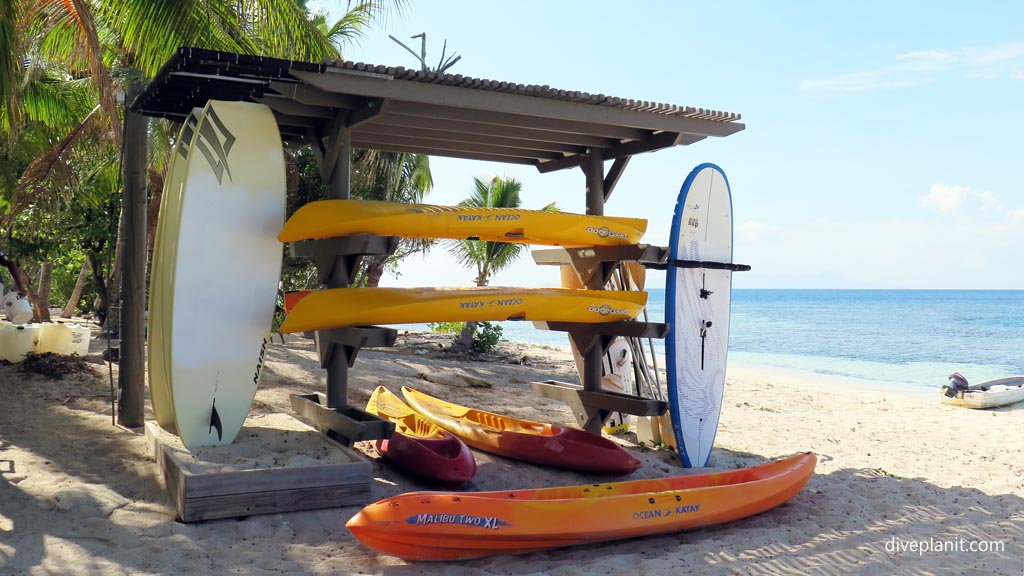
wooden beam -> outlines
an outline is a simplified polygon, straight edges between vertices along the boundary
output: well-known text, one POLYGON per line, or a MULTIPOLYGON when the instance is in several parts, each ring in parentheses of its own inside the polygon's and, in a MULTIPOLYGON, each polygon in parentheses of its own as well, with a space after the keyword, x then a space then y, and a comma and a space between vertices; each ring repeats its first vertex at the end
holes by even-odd
POLYGON ((362 107, 365 103, 365 99, 348 95, 325 92, 310 85, 292 82, 285 82, 273 79, 269 84, 270 88, 276 91, 286 98, 290 98, 301 103, 314 106, 354 109, 362 107))
POLYGON ((386 112, 390 106, 390 102, 386 100, 372 100, 367 102, 360 108, 352 111, 349 115, 347 122, 348 127, 353 128, 367 122, 374 121, 382 114, 386 112))
POLYGON ((358 142, 375 146, 400 145, 409 148, 421 149, 423 154, 433 154, 445 151, 455 151, 467 153, 483 152, 488 154, 512 157, 540 159, 558 159, 563 157, 562 153, 486 144, 459 142, 452 140, 430 139, 392 135, 383 135, 364 132, 360 132, 353 137, 358 142))
POLYGON ((286 127, 291 128, 296 128, 297 130, 321 126, 326 120, 304 116, 294 116, 283 113, 276 110, 272 110, 279 127, 282 128, 286 127))
POLYGON ((714 136, 727 136, 743 129, 745 125, 734 122, 724 122, 671 114, 657 114, 599 105, 564 101, 545 98, 408 81, 386 79, 357 75, 335 68, 329 68, 323 73, 294 70, 290 74, 327 92, 396 99, 417 103, 562 120, 580 123, 630 127, 647 130, 681 132, 714 136))
POLYGON ((266 96, 254 98, 256 102, 266 105, 275 111, 291 116, 311 117, 320 118, 334 118, 337 114, 337 109, 332 107, 316 106, 312 106, 278 96, 270 95, 264 95, 266 96))
POLYGON ((387 124, 387 120, 392 115, 386 115, 379 120, 360 126, 357 132, 361 134, 386 135, 404 136, 444 142, 478 143, 533 150, 579 154, 586 152, 586 147, 554 142, 545 142, 536 140, 504 137, 495 134, 491 135, 429 129, 387 124))
MULTIPOLYGON (((436 150, 430 154, 438 156, 505 163, 528 165, 536 167, 538 163, 536 159, 497 155, 482 153, 472 153, 450 150, 436 150)), ((399 152, 418 154, 425 153, 421 148, 392 144, 380 144, 353 140, 353 148, 399 152)))
POLYGON ((642 141, 627 142, 608 149, 604 153, 604 159, 614 159, 626 157, 641 153, 649 152, 679 145, 688 145, 707 138, 703 135, 687 134, 680 134, 668 132, 662 132, 642 141))
POLYGON ((561 133, 580 134, 623 140, 638 140, 647 138, 650 134, 648 130, 596 122, 586 122, 556 118, 468 108, 456 108, 454 104, 449 106, 400 101, 396 99, 391 112, 409 115, 430 117, 448 120, 460 120, 497 126, 524 127, 561 133))
POLYGON ((345 111, 339 113, 330 126, 328 137, 330 141, 324 145, 323 152, 323 157, 319 167, 321 177, 324 182, 330 182, 333 178, 335 167, 342 149, 342 138, 351 138, 351 131, 348 125, 348 117, 351 112, 345 111))
POLYGON ((604 180, 604 201, 607 203, 622 173, 629 162, 632 156, 625 156, 615 160, 604 180))
POLYGON ((506 126, 458 120, 415 116, 395 113, 392 108, 388 114, 382 115, 376 120, 376 124, 404 127, 411 127, 442 131, 454 134, 472 134, 513 138, 539 142, 562 143, 575 146, 608 148, 619 143, 618 139, 553 131, 515 126, 506 126))
POLYGON ((569 156, 562 159, 545 162, 538 164, 538 172, 545 173, 569 168, 578 167, 584 168, 587 160, 587 154, 581 154, 579 155, 569 156))

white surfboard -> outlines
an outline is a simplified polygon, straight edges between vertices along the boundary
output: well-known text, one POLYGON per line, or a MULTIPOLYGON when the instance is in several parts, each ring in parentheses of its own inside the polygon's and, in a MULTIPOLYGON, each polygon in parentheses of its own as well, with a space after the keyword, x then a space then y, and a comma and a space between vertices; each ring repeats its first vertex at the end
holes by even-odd
POLYGON ((188 156, 177 230, 168 230, 168 235, 178 238, 173 259, 173 297, 164 313, 169 320, 169 387, 177 433, 188 448, 231 443, 239 431, 250 408, 261 375, 265 350, 270 335, 283 249, 276 237, 285 219, 285 161, 279 131, 272 112, 264 105, 241 102, 209 101, 200 117, 188 156))
POLYGON ((725 264, 732 264, 733 232, 731 197, 727 180, 721 169, 712 164, 702 164, 692 171, 683 184, 676 205, 671 236, 666 292, 666 321, 671 325, 666 341, 668 389, 673 428, 683 465, 687 467, 703 467, 708 464, 718 425, 724 390, 728 345, 732 273, 725 264))
POLYGON ((167 230, 176 230, 179 225, 181 190, 185 178, 188 154, 202 110, 197 109, 191 113, 183 124, 173 146, 160 203, 159 217, 155 237, 150 285, 148 321, 147 328, 148 374, 152 407, 159 426, 174 433, 174 409, 170 394, 168 368, 169 339, 165 338, 165 333, 169 334, 164 312, 170 306, 166 302, 172 293, 173 281, 168 263, 173 262, 178 236, 171 236, 167 230))

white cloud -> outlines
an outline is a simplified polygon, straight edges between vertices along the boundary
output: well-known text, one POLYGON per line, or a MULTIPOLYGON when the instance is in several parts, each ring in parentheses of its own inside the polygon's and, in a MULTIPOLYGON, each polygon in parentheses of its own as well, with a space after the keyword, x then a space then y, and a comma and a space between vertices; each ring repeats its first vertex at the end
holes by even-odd
POLYGON ((968 78, 991 80, 1006 78, 1014 80, 1024 80, 1024 42, 1011 42, 985 47, 969 47, 951 51, 943 50, 918 51, 896 55, 894 64, 876 69, 801 81, 798 88, 803 91, 864 92, 909 87, 930 83, 945 73, 958 73, 968 78))
POLYGON ((1024 221, 1024 209, 1016 209, 1009 207, 991 191, 979 192, 967 186, 955 185, 935 184, 930 189, 928 194, 920 197, 920 205, 926 208, 933 208, 939 212, 948 214, 973 212, 993 215, 1012 221, 1024 221))

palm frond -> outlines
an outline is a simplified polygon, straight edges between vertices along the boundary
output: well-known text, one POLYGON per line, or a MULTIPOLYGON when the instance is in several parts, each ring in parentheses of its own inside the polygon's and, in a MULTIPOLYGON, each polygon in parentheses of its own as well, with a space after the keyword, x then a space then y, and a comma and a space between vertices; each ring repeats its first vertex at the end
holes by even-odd
MULTIPOLYGON (((477 285, 488 285, 491 275, 509 266, 525 252, 524 245, 502 242, 467 240, 449 242, 448 247, 449 251, 463 267, 475 266, 477 270, 477 285)), ((504 179, 496 177, 486 180, 474 176, 474 183, 468 198, 459 203, 460 206, 485 208, 517 208, 521 206, 520 192, 522 183, 512 178, 504 179)), ((555 206, 549 203, 548 207, 555 206)))
POLYGON ((0 129, 9 136, 9 140, 13 140, 13 131, 18 124, 19 110, 16 87, 19 82, 20 73, 23 67, 21 59, 23 52, 18 32, 18 28, 21 22, 19 14, 19 2, 11 0, 0 3, 0 129))

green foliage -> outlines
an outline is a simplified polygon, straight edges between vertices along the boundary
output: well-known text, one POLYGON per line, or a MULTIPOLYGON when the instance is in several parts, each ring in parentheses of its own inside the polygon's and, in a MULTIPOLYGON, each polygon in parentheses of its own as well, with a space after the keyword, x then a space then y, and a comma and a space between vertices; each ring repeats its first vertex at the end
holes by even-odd
POLYGON ((461 332, 465 323, 463 322, 433 322, 427 324, 432 333, 443 334, 457 334, 461 332))
MULTIPOLYGON (((485 353, 493 351, 501 338, 502 332, 501 325, 485 321, 480 322, 466 323, 466 326, 472 326, 472 347, 471 351, 474 353, 485 353)), ((454 345, 459 345, 459 336, 456 336, 452 341, 454 345)))
MULTIPOLYGON (((152 78, 181 45, 310 61, 340 57, 340 47, 392 11, 400 14, 408 0, 369 0, 351 4, 346 14, 335 24, 313 17, 302 0, 260 0, 253 2, 154 0, 113 0, 77 3, 30 0, 0 0, 0 246, 28 272, 47 259, 53 263, 52 304, 64 304, 88 255, 101 265, 97 276, 110 279, 121 198, 119 132, 113 95, 127 84, 152 78)), ((150 183, 159 182, 170 152, 171 122, 150 123, 150 183)), ((306 149, 299 169, 311 177, 298 179, 307 188, 291 199, 307 201, 325 197, 312 153, 306 149)), ((316 281, 311 267, 304 260, 286 271, 285 288, 308 288, 316 281)), ((89 281, 81 303, 91 304, 96 290, 89 281)))
MULTIPOLYGON (((449 250, 463 266, 471 269, 475 267, 477 271, 476 286, 487 286, 493 273, 508 267, 525 253, 525 245, 512 243, 474 240, 461 240, 448 243, 449 250)), ((474 187, 468 199, 460 202, 458 206, 485 208, 519 208, 522 203, 520 197, 521 183, 513 178, 504 179, 494 176, 490 181, 474 178, 474 187)), ((542 208, 548 211, 558 211, 554 202, 542 208)))

